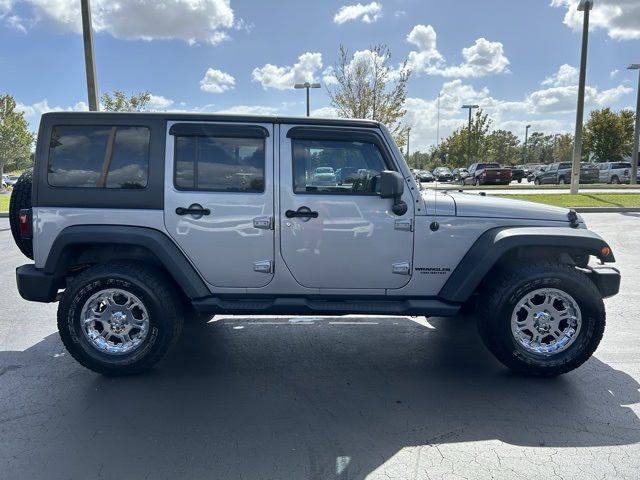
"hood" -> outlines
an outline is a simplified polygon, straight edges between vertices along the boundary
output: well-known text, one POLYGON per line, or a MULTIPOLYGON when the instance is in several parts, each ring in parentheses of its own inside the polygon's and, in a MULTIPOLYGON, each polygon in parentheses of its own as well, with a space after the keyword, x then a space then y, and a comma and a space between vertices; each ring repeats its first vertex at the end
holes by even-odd
MULTIPOLYGON (((486 217, 520 219, 546 221, 570 222, 570 210, 566 208, 553 206, 524 200, 517 200, 475 193, 453 192, 438 192, 438 200, 442 205, 449 202, 442 202, 442 196, 450 197, 455 205, 455 215, 463 217, 486 217)), ((433 194, 423 196, 428 205, 433 205, 434 198, 433 194)), ((583 224, 582 218, 578 215, 577 220, 583 224)))

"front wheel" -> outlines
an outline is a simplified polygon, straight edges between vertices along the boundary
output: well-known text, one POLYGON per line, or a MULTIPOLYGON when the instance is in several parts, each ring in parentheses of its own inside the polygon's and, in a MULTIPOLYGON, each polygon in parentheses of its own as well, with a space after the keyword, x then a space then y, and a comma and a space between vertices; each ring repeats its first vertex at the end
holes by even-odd
POLYGON ((558 183, 562 185, 566 184, 566 182, 565 177, 560 177, 558 183))
POLYGON ((541 185, 541 182, 539 178, 537 178, 534 180, 534 184, 537 185, 541 185))
POLYGON ((480 295, 478 303, 478 328, 485 345, 504 365, 519 373, 536 376, 556 376, 573 370, 589 359, 596 349, 603 335, 606 319, 604 304, 599 291, 585 275, 571 266, 547 263, 527 265, 519 270, 497 274, 489 280, 480 295))
POLYGON ((88 369, 107 375, 126 375, 139 373, 154 366, 177 341, 183 322, 180 298, 174 293, 175 289, 165 275, 159 271, 144 265, 125 263, 113 263, 92 267, 80 274, 65 291, 59 305, 57 318, 60 337, 71 356, 88 369))
POLYGON ((482 184, 480 178, 476 178, 475 183, 476 186, 481 186, 482 184))

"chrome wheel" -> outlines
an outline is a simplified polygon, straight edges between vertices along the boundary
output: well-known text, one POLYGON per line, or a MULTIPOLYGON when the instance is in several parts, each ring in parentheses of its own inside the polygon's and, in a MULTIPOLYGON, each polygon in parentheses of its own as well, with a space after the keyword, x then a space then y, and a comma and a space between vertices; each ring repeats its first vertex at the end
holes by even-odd
POLYGON ((137 349, 145 340, 149 331, 149 315, 146 307, 141 300, 130 292, 119 289, 100 290, 85 302, 80 315, 81 329, 91 346, 102 352, 114 355, 124 355, 137 349))
POLYGON ((511 319, 511 332, 516 342, 529 353, 547 356, 557 354, 569 348, 574 342, 578 336, 582 327, 582 316, 578 304, 572 296, 563 291, 555 289, 539 289, 530 292, 518 302, 513 311, 511 319))

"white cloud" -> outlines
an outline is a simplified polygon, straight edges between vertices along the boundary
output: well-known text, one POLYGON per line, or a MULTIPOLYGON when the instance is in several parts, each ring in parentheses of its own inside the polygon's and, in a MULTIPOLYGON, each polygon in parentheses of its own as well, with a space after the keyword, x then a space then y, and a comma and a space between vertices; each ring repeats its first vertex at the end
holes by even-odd
POLYGON ((150 95, 150 100, 148 103, 149 108, 152 110, 166 110, 174 104, 174 101, 161 96, 154 95, 150 95))
POLYGON ((473 46, 463 49, 462 52, 465 62, 456 66, 446 66, 446 62, 437 49, 436 41, 437 35, 432 26, 417 25, 407 37, 407 41, 418 47, 418 51, 411 51, 408 56, 408 65, 411 70, 417 73, 421 72, 433 75, 439 75, 447 77, 480 77, 509 72, 508 68, 509 62, 503 51, 503 44, 499 42, 492 42, 482 38, 478 39, 473 46))
POLYGON ((234 88, 235 82, 234 77, 222 71, 209 68, 206 73, 204 78, 200 81, 200 85, 201 90, 211 93, 222 93, 234 88))
POLYGON ((298 58, 299 62, 292 67, 279 67, 271 64, 267 64, 263 67, 254 69, 252 73, 252 80, 261 83, 264 89, 275 88, 280 90, 291 89, 295 83, 313 82, 317 71, 322 68, 322 55, 319 53, 308 53, 302 55, 298 58))
MULTIPOLYGON (((604 29, 612 39, 621 40, 625 40, 640 39, 640 2, 637 0, 598 0, 594 2, 594 7, 589 13, 589 23, 590 29, 604 29)), ((583 26, 584 12, 577 11, 577 4, 576 0, 552 0, 551 5, 555 7, 566 8, 564 23, 575 31, 582 31, 583 26)))
MULTIPOLYGON (((235 22, 230 0, 164 0, 160 2, 134 1, 113 2, 112 0, 92 0, 92 21, 95 32, 105 32, 117 38, 150 40, 159 39, 180 39, 192 44, 200 42, 216 44, 229 38, 225 30, 233 28, 242 22, 235 22)), ((33 10, 34 21, 48 25, 55 30, 64 33, 70 32, 79 34, 82 30, 80 10, 80 2, 76 0, 29 0, 33 10)))
POLYGON ((548 86, 559 87, 566 86, 577 85, 579 80, 579 70, 576 68, 566 64, 565 64, 560 67, 558 72, 546 78, 542 83, 543 86, 548 86))
POLYGON ((417 46, 419 50, 410 52, 408 58, 408 66, 412 71, 421 72, 427 71, 433 64, 438 65, 443 61, 443 57, 438 51, 436 45, 436 33, 432 26, 416 25, 407 37, 407 41, 412 44, 417 46))
POLYGON ((333 21, 337 24, 342 24, 346 22, 361 19, 362 22, 367 23, 373 23, 382 17, 382 6, 375 2, 365 5, 360 4, 348 6, 342 6, 334 17, 333 21))

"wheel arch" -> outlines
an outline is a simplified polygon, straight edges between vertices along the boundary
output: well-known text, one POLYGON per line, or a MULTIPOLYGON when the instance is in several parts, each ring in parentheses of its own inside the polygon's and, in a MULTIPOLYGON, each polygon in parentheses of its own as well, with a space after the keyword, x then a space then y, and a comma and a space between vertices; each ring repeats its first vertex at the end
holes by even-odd
POLYGON ((587 261, 589 255, 597 256, 602 262, 615 262, 615 258, 608 244, 597 233, 584 229, 571 229, 563 227, 503 227, 489 230, 480 236, 462 259, 440 291, 439 297, 454 302, 464 302, 468 300, 491 271, 497 268, 507 268, 515 262, 539 260, 550 260, 561 263, 580 266, 575 259, 582 258, 587 261), (604 257, 602 252, 605 247, 609 249, 609 254, 604 257))
POLYGON ((103 263, 118 260, 133 261, 150 264, 164 269, 188 298, 197 298, 205 296, 210 293, 197 271, 175 244, 163 232, 145 227, 139 227, 104 225, 90 225, 88 226, 73 226, 65 228, 54 241, 43 269, 44 275, 53 275, 63 280, 70 268, 76 265, 103 263))

